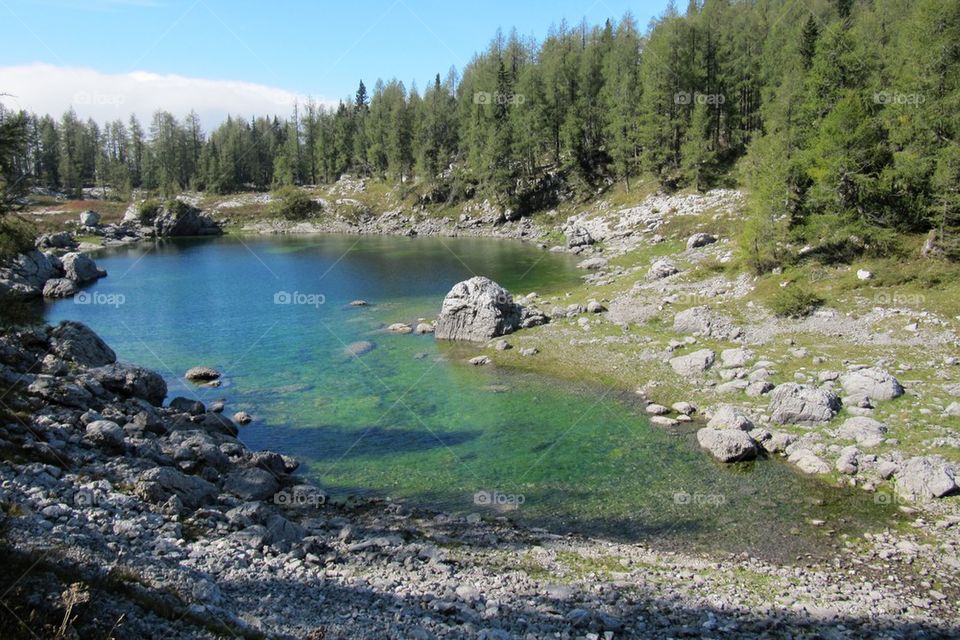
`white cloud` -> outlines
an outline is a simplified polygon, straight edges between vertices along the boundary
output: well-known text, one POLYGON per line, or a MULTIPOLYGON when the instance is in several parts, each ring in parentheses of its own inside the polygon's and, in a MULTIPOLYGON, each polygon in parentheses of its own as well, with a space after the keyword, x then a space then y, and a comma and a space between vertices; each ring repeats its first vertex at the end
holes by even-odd
MULTIPOLYGON (((134 112, 145 125, 156 110, 164 109, 181 118, 193 109, 198 113, 205 128, 209 130, 224 120, 227 115, 239 115, 248 118, 254 115, 289 115, 296 100, 302 105, 308 98, 280 88, 248 82, 194 78, 171 74, 159 74, 143 71, 113 74, 102 73, 93 69, 57 66, 44 63, 35 63, 25 65, 0 67, 0 93, 8 95, 0 98, 6 106, 58 117, 72 106, 81 118, 91 117, 100 122, 121 118, 125 120, 134 112)), ((318 103, 332 103, 317 98, 318 103)))

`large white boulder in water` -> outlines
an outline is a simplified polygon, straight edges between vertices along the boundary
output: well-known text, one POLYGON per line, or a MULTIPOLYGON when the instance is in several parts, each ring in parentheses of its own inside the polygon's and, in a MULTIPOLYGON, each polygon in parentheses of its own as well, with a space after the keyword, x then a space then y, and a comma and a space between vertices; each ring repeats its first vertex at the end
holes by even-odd
POLYGON ((524 307, 514 302, 510 293, 498 284, 486 277, 478 276, 456 284, 444 299, 434 330, 436 339, 480 341, 507 334, 519 329, 546 323, 548 318, 539 311, 524 307))

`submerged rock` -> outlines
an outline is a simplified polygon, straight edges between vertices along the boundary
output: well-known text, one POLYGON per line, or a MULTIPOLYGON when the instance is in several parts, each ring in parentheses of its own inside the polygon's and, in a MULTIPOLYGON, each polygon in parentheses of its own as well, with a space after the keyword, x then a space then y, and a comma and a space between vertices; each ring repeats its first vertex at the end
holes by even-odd
POLYGON ((204 366, 196 366, 198 367, 193 367, 186 372, 184 377, 188 380, 194 381, 207 382, 219 379, 222 374, 218 371, 212 368, 204 366))
POLYGON ((357 341, 344 348, 344 354, 350 357, 358 357, 370 352, 375 348, 375 344, 370 341, 357 341))
POLYGON ((439 339, 481 341, 511 333, 519 329, 546 323, 547 317, 540 312, 514 302, 509 292, 488 278, 479 276, 456 284, 444 299, 440 313, 434 327, 434 335, 439 339))

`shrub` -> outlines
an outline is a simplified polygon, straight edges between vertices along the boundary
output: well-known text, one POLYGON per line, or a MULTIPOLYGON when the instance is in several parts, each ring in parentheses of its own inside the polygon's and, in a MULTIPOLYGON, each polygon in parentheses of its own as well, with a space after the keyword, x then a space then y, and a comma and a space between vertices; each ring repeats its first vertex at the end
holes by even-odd
POLYGON ((18 254, 28 251, 33 248, 37 229, 32 223, 13 214, 8 214, 0 218, 0 260, 9 260, 18 254))
POLYGON ((157 199, 146 199, 137 207, 137 213, 139 221, 144 224, 152 224, 160 212, 162 205, 157 199))
POLYGON ((275 215, 290 220, 303 220, 307 218, 319 208, 318 204, 311 199, 307 193, 294 186, 284 186, 273 192, 273 201, 271 205, 271 212, 275 215))
POLYGON ((823 304, 824 300, 814 292, 802 285, 792 283, 778 290, 771 298, 769 304, 770 308, 777 316, 782 317, 800 318, 808 315, 819 306, 823 304))

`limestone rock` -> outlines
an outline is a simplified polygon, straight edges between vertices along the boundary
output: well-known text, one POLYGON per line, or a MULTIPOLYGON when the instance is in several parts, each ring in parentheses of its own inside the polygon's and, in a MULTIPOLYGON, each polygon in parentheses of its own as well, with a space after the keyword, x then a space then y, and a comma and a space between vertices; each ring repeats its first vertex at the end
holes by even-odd
POLYGON ((805 385, 794 383, 786 383, 778 386, 770 393, 771 398, 769 408, 772 422, 779 424, 794 424, 810 426, 829 421, 840 411, 840 401, 835 394, 810 385, 805 385))

